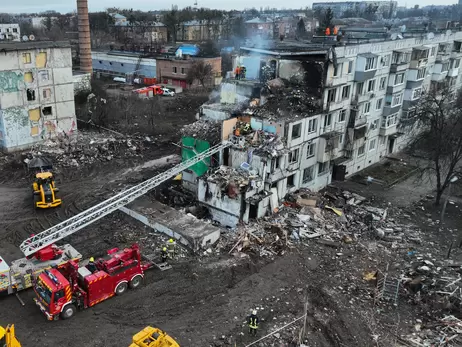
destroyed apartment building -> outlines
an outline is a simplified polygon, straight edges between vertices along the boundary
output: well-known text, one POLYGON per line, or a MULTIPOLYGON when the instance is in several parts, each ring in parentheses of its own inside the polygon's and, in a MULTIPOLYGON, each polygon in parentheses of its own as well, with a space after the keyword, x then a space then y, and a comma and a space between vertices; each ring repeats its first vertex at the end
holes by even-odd
POLYGON ((461 47, 462 32, 438 35, 431 39, 412 38, 395 41, 391 40, 364 44, 330 46, 308 43, 279 42, 266 49, 243 47, 233 60, 233 70, 222 84, 219 92, 200 108, 197 122, 183 130, 183 160, 222 141, 229 141, 233 144, 209 160, 210 170, 205 162, 200 170, 194 167, 183 173, 183 185, 196 193, 201 204, 207 207, 217 222, 233 227, 237 222, 259 217, 277 210, 281 200, 288 194, 301 188, 317 191, 327 186, 333 180, 342 180, 377 162, 383 157, 403 149, 412 136, 415 125, 415 107, 424 90, 445 81, 456 90, 459 86, 458 69, 462 55, 461 47), (235 76, 236 67, 241 67, 241 75, 235 76))

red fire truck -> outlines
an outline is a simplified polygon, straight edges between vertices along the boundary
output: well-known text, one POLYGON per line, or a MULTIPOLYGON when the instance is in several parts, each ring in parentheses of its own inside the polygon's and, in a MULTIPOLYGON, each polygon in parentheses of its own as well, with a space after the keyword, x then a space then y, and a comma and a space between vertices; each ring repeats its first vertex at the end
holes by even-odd
POLYGON ((78 311, 91 307, 115 295, 123 295, 129 288, 134 289, 142 285, 145 270, 151 268, 154 264, 150 262, 142 262, 139 246, 135 243, 132 247, 121 250, 116 248, 108 251, 108 255, 104 258, 99 259, 95 262, 96 270, 86 266, 79 266, 76 261, 71 260, 61 266, 46 270, 39 275, 34 286, 35 295, 34 302, 46 316, 48 320, 69 319, 78 311))

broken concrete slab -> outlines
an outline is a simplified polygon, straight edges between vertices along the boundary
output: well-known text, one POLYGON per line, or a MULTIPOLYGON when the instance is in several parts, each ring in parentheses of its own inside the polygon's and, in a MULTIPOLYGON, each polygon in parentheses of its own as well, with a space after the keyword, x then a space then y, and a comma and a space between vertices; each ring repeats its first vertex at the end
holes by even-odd
POLYGON ((157 201, 150 201, 147 197, 142 197, 125 207, 120 208, 121 211, 138 220, 144 224, 158 231, 176 239, 177 241, 195 252, 209 247, 220 239, 221 230, 211 224, 198 219, 190 214, 186 214, 163 204, 157 201))

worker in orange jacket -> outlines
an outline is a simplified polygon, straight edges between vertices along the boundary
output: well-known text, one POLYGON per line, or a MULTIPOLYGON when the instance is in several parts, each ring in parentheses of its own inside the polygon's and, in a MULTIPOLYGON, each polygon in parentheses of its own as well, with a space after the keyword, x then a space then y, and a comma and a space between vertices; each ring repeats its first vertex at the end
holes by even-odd
POLYGON ((330 36, 331 32, 330 33, 330 29, 328 26, 325 31, 325 35, 328 36, 330 36))
POLYGON ((235 77, 238 81, 240 78, 240 73, 241 71, 240 66, 237 66, 235 70, 235 77))

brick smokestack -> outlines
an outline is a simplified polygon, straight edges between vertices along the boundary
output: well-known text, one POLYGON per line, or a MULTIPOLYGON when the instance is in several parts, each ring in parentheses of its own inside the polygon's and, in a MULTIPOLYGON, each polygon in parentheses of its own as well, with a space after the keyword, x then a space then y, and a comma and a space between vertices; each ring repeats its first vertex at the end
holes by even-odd
POLYGON ((77 0, 78 20, 79 44, 80 66, 81 71, 88 73, 92 73, 91 45, 90 32, 89 20, 88 11, 88 0, 77 0))

